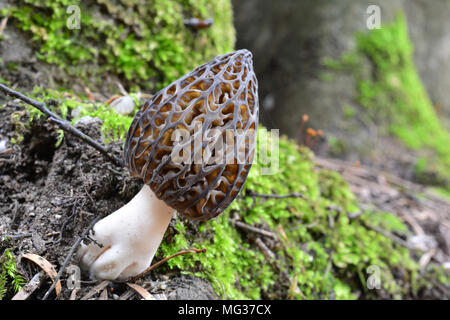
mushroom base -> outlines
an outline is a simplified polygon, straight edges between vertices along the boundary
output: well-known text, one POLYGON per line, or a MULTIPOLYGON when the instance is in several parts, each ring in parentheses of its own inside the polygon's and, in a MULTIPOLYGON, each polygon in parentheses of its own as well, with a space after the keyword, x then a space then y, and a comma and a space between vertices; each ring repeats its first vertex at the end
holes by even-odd
POLYGON ((91 278, 114 280, 123 280, 139 274, 149 267, 173 215, 174 210, 158 199, 149 186, 144 185, 140 192, 126 205, 98 222, 94 227, 93 232, 90 236, 94 241, 86 245, 82 244, 78 252, 81 267, 89 272, 91 278), (100 243, 102 247, 95 243, 100 243))

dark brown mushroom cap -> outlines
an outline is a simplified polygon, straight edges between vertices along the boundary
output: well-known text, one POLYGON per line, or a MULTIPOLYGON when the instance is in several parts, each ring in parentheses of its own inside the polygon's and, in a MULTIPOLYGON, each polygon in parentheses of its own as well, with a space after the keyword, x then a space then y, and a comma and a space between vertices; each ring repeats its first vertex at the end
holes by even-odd
POLYGON ((124 156, 125 163, 134 176, 142 178, 144 182, 150 186, 157 196, 186 217, 198 220, 207 220, 216 216, 226 209, 238 194, 242 188, 252 164, 256 147, 256 133, 258 121, 258 106, 257 81, 253 70, 251 53, 245 49, 217 57, 174 82, 154 95, 137 113, 129 129, 125 145, 124 156), (176 129, 189 133, 190 137, 194 137, 195 132, 200 132, 204 142, 197 145, 191 140, 186 143, 191 151, 191 160, 195 160, 193 155, 204 156, 207 148, 212 151, 216 147, 213 155, 224 161, 203 161, 199 163, 195 161, 173 161, 173 151, 178 142, 174 142, 173 135, 176 129), (222 140, 225 144, 227 135, 231 138, 235 145, 219 148, 217 141, 222 140), (217 135, 223 138, 215 141, 211 136, 211 129, 216 129, 217 135), (225 150, 232 151, 232 158, 227 160, 222 157, 225 150), (238 136, 245 137, 239 141, 238 136))

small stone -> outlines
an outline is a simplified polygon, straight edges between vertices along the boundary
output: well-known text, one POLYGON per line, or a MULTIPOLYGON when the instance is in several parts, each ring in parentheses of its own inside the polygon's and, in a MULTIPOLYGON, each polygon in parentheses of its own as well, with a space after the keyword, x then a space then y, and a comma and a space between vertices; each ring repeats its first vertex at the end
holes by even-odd
POLYGON ((168 281, 169 280, 169 276, 165 275, 162 275, 161 278, 162 281, 168 281))

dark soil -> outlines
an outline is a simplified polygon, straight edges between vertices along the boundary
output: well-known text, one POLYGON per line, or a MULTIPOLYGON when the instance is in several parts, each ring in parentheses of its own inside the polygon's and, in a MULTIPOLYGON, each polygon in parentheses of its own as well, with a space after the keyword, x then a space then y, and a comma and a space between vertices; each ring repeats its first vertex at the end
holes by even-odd
MULTIPOLYGON (((10 241, 0 244, 0 249, 13 247, 16 256, 29 252, 37 254, 45 258, 59 270, 71 247, 94 218, 110 214, 126 203, 139 191, 141 184, 130 176, 127 171, 115 166, 95 150, 76 138, 66 134, 61 145, 56 147, 58 136, 57 127, 42 118, 30 122, 22 104, 16 101, 5 102, 0 110, 0 140, 7 140, 7 150, 0 154, 0 237, 8 236, 10 241), (23 134, 23 143, 13 145, 10 140, 17 139, 23 134)), ((217 297, 212 288, 206 281, 194 277, 182 276, 175 272, 169 277, 165 275, 157 275, 147 276, 145 282, 151 282, 149 292, 161 299, 209 299, 217 297)), ((102 121, 96 118, 77 123, 78 128, 92 137, 101 140, 100 126, 102 121)), ((18 265, 27 282, 39 271, 38 267, 23 258, 18 265)), ((128 287, 117 286, 109 296, 116 297, 126 293, 128 298, 140 299, 136 294, 130 295, 128 287)), ((41 299, 51 284, 48 278, 47 283, 39 288, 30 298, 41 299)), ((98 283, 85 283, 76 296, 81 298, 98 283)), ((123 143, 111 143, 112 152, 120 157, 123 143)), ((63 282, 62 298, 69 299, 71 292, 63 282)), ((77 265, 76 256, 73 256, 68 265, 77 265)), ((63 274, 62 280, 67 278, 69 274, 63 274)), ((84 274, 82 280, 90 281, 84 274)), ((13 297, 10 291, 6 299, 13 297)))

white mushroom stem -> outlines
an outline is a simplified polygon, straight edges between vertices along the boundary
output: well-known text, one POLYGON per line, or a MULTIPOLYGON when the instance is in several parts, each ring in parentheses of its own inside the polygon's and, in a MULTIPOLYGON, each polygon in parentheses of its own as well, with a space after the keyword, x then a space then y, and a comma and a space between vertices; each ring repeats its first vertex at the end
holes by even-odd
POLYGON ((104 246, 100 248, 94 241, 88 245, 83 245, 79 252, 81 266, 89 271, 92 278, 109 279, 125 279, 139 274, 149 267, 173 215, 174 209, 166 205, 163 201, 158 199, 148 185, 144 185, 140 192, 129 202, 121 208, 98 222, 93 228, 94 234, 90 237, 104 246))

